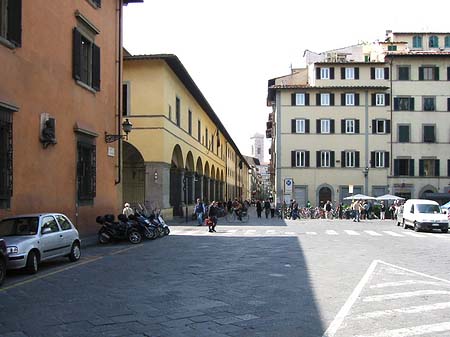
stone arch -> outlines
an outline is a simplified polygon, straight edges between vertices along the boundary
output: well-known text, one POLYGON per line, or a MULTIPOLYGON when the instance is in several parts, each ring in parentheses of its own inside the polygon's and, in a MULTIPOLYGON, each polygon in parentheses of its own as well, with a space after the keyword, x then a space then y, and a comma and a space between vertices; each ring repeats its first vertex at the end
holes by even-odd
POLYGON ((172 152, 171 164, 170 169, 170 196, 169 200, 170 204, 173 208, 173 215, 178 216, 182 215, 183 180, 184 176, 184 169, 183 156, 181 148, 177 143, 174 148, 172 152))
POLYGON ((206 161, 204 169, 203 182, 203 199, 205 202, 209 202, 210 200, 210 186, 210 168, 209 163, 210 162, 206 161))
POLYGON ((419 198, 427 199, 426 193, 436 193, 439 191, 434 186, 430 185, 425 185, 420 191, 418 197, 419 195, 419 198))
POLYGON ((194 173, 195 175, 194 161, 193 156, 191 151, 189 151, 186 157, 185 166, 185 182, 184 186, 185 190, 184 200, 186 204, 193 204, 194 198, 194 173))
POLYGON ((209 193, 209 201, 215 200, 216 198, 216 177, 215 166, 213 165, 212 164, 210 174, 209 193))
POLYGON ((334 191, 332 186, 328 184, 323 184, 319 186, 318 185, 316 192, 317 202, 317 206, 323 206, 329 199, 332 203, 333 201, 334 191))
POLYGON ((122 183, 123 181, 122 195, 123 201, 130 203, 131 207, 135 208, 138 203, 145 204, 145 165, 143 156, 135 146, 125 141, 123 143, 123 173, 122 183))
POLYGON ((194 182, 195 184, 194 189, 195 199, 198 198, 203 199, 203 165, 201 157, 198 157, 196 164, 195 177, 194 182))

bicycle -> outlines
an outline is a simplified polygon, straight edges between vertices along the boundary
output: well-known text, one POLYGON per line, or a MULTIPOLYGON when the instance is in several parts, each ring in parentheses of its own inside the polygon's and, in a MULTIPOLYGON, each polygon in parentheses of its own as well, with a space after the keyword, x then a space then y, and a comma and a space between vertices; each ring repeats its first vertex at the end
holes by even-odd
POLYGON ((232 211, 227 213, 226 217, 226 221, 229 222, 236 222, 240 221, 244 223, 247 223, 249 220, 248 210, 242 210, 241 213, 241 220, 239 220, 239 218, 234 209, 232 211))

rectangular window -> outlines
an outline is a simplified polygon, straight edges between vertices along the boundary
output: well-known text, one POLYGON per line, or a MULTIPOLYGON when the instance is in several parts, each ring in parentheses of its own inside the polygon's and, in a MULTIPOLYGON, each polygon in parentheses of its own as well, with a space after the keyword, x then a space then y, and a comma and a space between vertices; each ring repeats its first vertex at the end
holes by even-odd
POLYGON ((423 100, 423 110, 426 111, 435 111, 435 97, 424 97, 423 100))
POLYGON ((408 66, 399 66, 398 69, 398 80, 405 81, 410 80, 410 67, 408 66))
POLYGON ((324 119, 320 120, 321 125, 320 132, 321 133, 330 133, 330 120, 328 119, 324 119))
POLYGON ((385 72, 384 68, 375 68, 375 79, 385 79, 385 72))
POLYGON ((387 96, 383 93, 377 93, 376 96, 376 106, 385 106, 385 96, 387 96))
POLYGON ((300 106, 304 106, 305 104, 305 93, 296 93, 295 96, 295 105, 300 106))
POLYGON ((130 84, 129 82, 125 82, 122 86, 122 115, 125 116, 130 116, 130 84))
POLYGON ((419 162, 419 176, 431 177, 440 175, 439 168, 439 160, 433 159, 420 159, 419 162))
POLYGON ((377 168, 381 168, 385 167, 385 152, 383 151, 375 151, 375 167, 377 168))
POLYGON ((306 124, 304 119, 298 119, 300 120, 296 120, 296 133, 305 133, 306 131, 305 124, 306 124))
POLYGON ((434 125, 424 125, 423 128, 423 142, 428 143, 434 143, 436 142, 435 127, 434 125))
POLYGON ((93 141, 88 137, 80 137, 77 143, 77 179, 78 201, 82 204, 92 204, 93 200, 96 195, 96 147, 93 141))
POLYGON ((394 100, 394 110, 397 111, 414 111, 414 98, 412 97, 395 97, 394 100))
POLYGON ((93 41, 93 36, 88 37, 84 35, 75 27, 73 30, 73 75, 74 79, 90 87, 96 91, 100 91, 100 49, 93 41))
POLYGON ((176 97, 176 117, 175 115, 176 121, 176 125, 179 126, 180 126, 181 122, 181 102, 179 97, 176 97))
POLYGON ((208 130, 206 127, 205 132, 205 142, 204 144, 207 148, 208 146, 208 141, 209 143, 208 134, 208 130))
POLYGON ((412 159, 395 159, 394 162, 394 176, 414 176, 414 160, 412 159))
POLYGON ((355 104, 355 94, 353 93, 347 93, 345 94, 346 106, 354 106, 355 104))
POLYGON ((321 68, 320 71, 320 79, 330 79, 330 69, 328 68, 321 68))
POLYGON ((296 151, 295 154, 296 155, 295 160, 295 166, 298 167, 305 167, 306 165, 306 152, 304 151, 296 151))
POLYGON ((353 151, 346 151, 345 154, 345 167, 355 167, 355 152, 353 151))
POLYGON ((355 68, 345 68, 345 79, 355 79, 355 68))
POLYGON ((413 36, 413 48, 422 48, 422 36, 413 36))
POLYGON ((410 126, 408 125, 399 125, 398 128, 398 139, 399 143, 409 143, 410 141, 410 126))
POLYGON ((198 120, 198 124, 197 137, 198 142, 201 142, 201 122, 202 121, 198 120))
POLYGON ((424 67, 419 67, 419 80, 428 81, 434 81, 439 80, 439 67, 433 66, 422 66, 424 67))
POLYGON ((12 47, 19 47, 21 44, 21 40, 22 22, 21 24, 22 16, 22 0, 0 0, 0 37, 6 40, 12 44, 11 48, 12 47))
POLYGON ((192 134, 192 111, 190 110, 188 110, 188 132, 191 136, 192 134))
POLYGON ((397 46, 395 45, 388 45, 388 51, 397 51, 397 46))
POLYGON ((345 133, 347 134, 351 134, 355 133, 355 120, 345 120, 345 133))
POLYGON ((320 166, 323 167, 330 167, 331 159, 330 151, 321 151, 320 154, 320 166))
POLYGON ((328 93, 321 93, 320 96, 320 102, 321 106, 329 106, 330 104, 330 94, 328 93))
POLYGON ((383 120, 380 119, 376 120, 376 133, 378 134, 382 134, 386 133, 386 120, 383 120))
POLYGON ((12 195, 13 187, 13 130, 12 111, 4 109, 0 105, 0 209, 10 208, 10 200, 12 195))

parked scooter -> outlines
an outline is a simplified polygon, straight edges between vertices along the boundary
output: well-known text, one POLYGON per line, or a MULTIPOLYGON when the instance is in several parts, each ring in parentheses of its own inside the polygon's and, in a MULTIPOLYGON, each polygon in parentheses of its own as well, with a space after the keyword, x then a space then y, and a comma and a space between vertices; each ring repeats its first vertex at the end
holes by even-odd
POLYGON ((151 223, 149 219, 148 219, 137 210, 136 210, 134 215, 132 215, 128 216, 129 220, 137 222, 136 223, 136 225, 139 229, 141 233, 147 239, 154 239, 158 237, 158 231, 157 226, 151 223))
POLYGON ((160 213, 160 210, 156 210, 156 209, 151 212, 149 212, 145 205, 139 204, 138 205, 138 209, 135 211, 148 219, 153 226, 155 226, 157 233, 158 237, 161 237, 165 235, 169 235, 170 231, 169 227, 168 226, 163 219, 160 213))
POLYGON ((99 243, 104 244, 111 242, 115 240, 124 240, 128 239, 130 243, 135 244, 139 244, 142 240, 142 236, 140 232, 136 226, 133 222, 129 221, 125 215, 121 214, 118 217, 118 222, 114 221, 114 215, 108 214, 104 216, 99 216, 96 218, 96 222, 102 225, 98 233, 98 239, 99 243))

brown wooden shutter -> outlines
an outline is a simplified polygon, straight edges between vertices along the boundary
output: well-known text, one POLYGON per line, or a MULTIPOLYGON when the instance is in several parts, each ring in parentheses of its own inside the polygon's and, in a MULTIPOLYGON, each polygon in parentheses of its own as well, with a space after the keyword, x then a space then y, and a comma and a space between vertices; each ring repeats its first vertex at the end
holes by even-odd
POLYGON ((310 105, 310 99, 309 95, 310 97, 309 93, 305 93, 305 105, 308 106, 310 105))
POLYGON ((335 105, 335 101, 334 97, 335 99, 335 95, 334 93, 330 93, 330 106, 334 106, 335 105))
POLYGON ((296 151, 291 151, 291 167, 296 167, 296 151))
POLYGON ((100 49, 97 45, 93 44, 92 47, 93 47, 92 52, 92 88, 97 91, 100 91, 100 49))
POLYGON ((360 167, 360 153, 361 152, 357 151, 355 153, 355 167, 360 167))
POLYGON ((386 67, 384 69, 384 79, 389 79, 389 69, 390 68, 386 67))
POLYGON ((81 35, 77 29, 78 28, 74 28, 73 31, 73 78, 77 80, 81 80, 81 35))
POLYGON ((359 93, 355 93, 355 106, 359 106, 360 104, 360 95, 359 93))
POLYGON ((311 120, 307 119, 305 121, 305 133, 310 133, 310 121, 311 120))
POLYGON ((385 106, 390 106, 390 95, 391 94, 387 93, 385 95, 385 106))
POLYGON ((305 151, 305 167, 309 167, 310 165, 310 151, 305 151))
POLYGON ((359 120, 355 120, 355 133, 358 134, 360 133, 360 122, 359 120))
POLYGON ((291 96, 291 106, 296 106, 296 93, 292 93, 291 96))
POLYGON ((296 119, 292 119, 291 122, 291 131, 292 133, 296 133, 296 119))
POLYGON ((345 106, 346 104, 346 99, 345 101, 346 95, 345 93, 341 93, 341 106, 345 106))
POLYGON ((341 121, 341 134, 345 134, 346 133, 345 131, 345 127, 346 121, 347 120, 343 119, 341 121))
POLYGON ((370 68, 371 78, 371 79, 375 79, 375 69, 376 68, 372 67, 370 68))
POLYGON ((359 67, 356 67, 354 70, 355 79, 357 79, 358 81, 359 77, 359 67))
POLYGON ((318 67, 316 69, 316 79, 320 79, 320 74, 321 70, 320 69, 322 68, 318 67))
POLYGON ((321 104, 321 98, 320 93, 317 93, 316 96, 316 106, 320 106, 321 104))
POLYGON ((345 79, 345 73, 346 69, 343 67, 340 68, 341 75, 341 79, 345 79))
POLYGON ((330 151, 330 165, 331 167, 335 167, 335 151, 330 151))
POLYGON ((341 167, 346 167, 345 156, 345 151, 341 151, 341 167))
POLYGON ((335 133, 335 121, 336 120, 332 119, 330 121, 330 133, 333 134, 335 133))
POLYGON ((335 77, 335 69, 336 68, 332 67, 330 69, 330 79, 332 79, 332 81, 335 77))
POLYGON ((389 168, 390 166, 390 153, 386 151, 385 154, 385 161, 384 165, 385 163, 384 167, 389 168))
POLYGON ((21 46, 22 20, 22 0, 11 0, 7 2, 8 6, 7 11, 7 40, 14 44, 16 46, 21 46))

